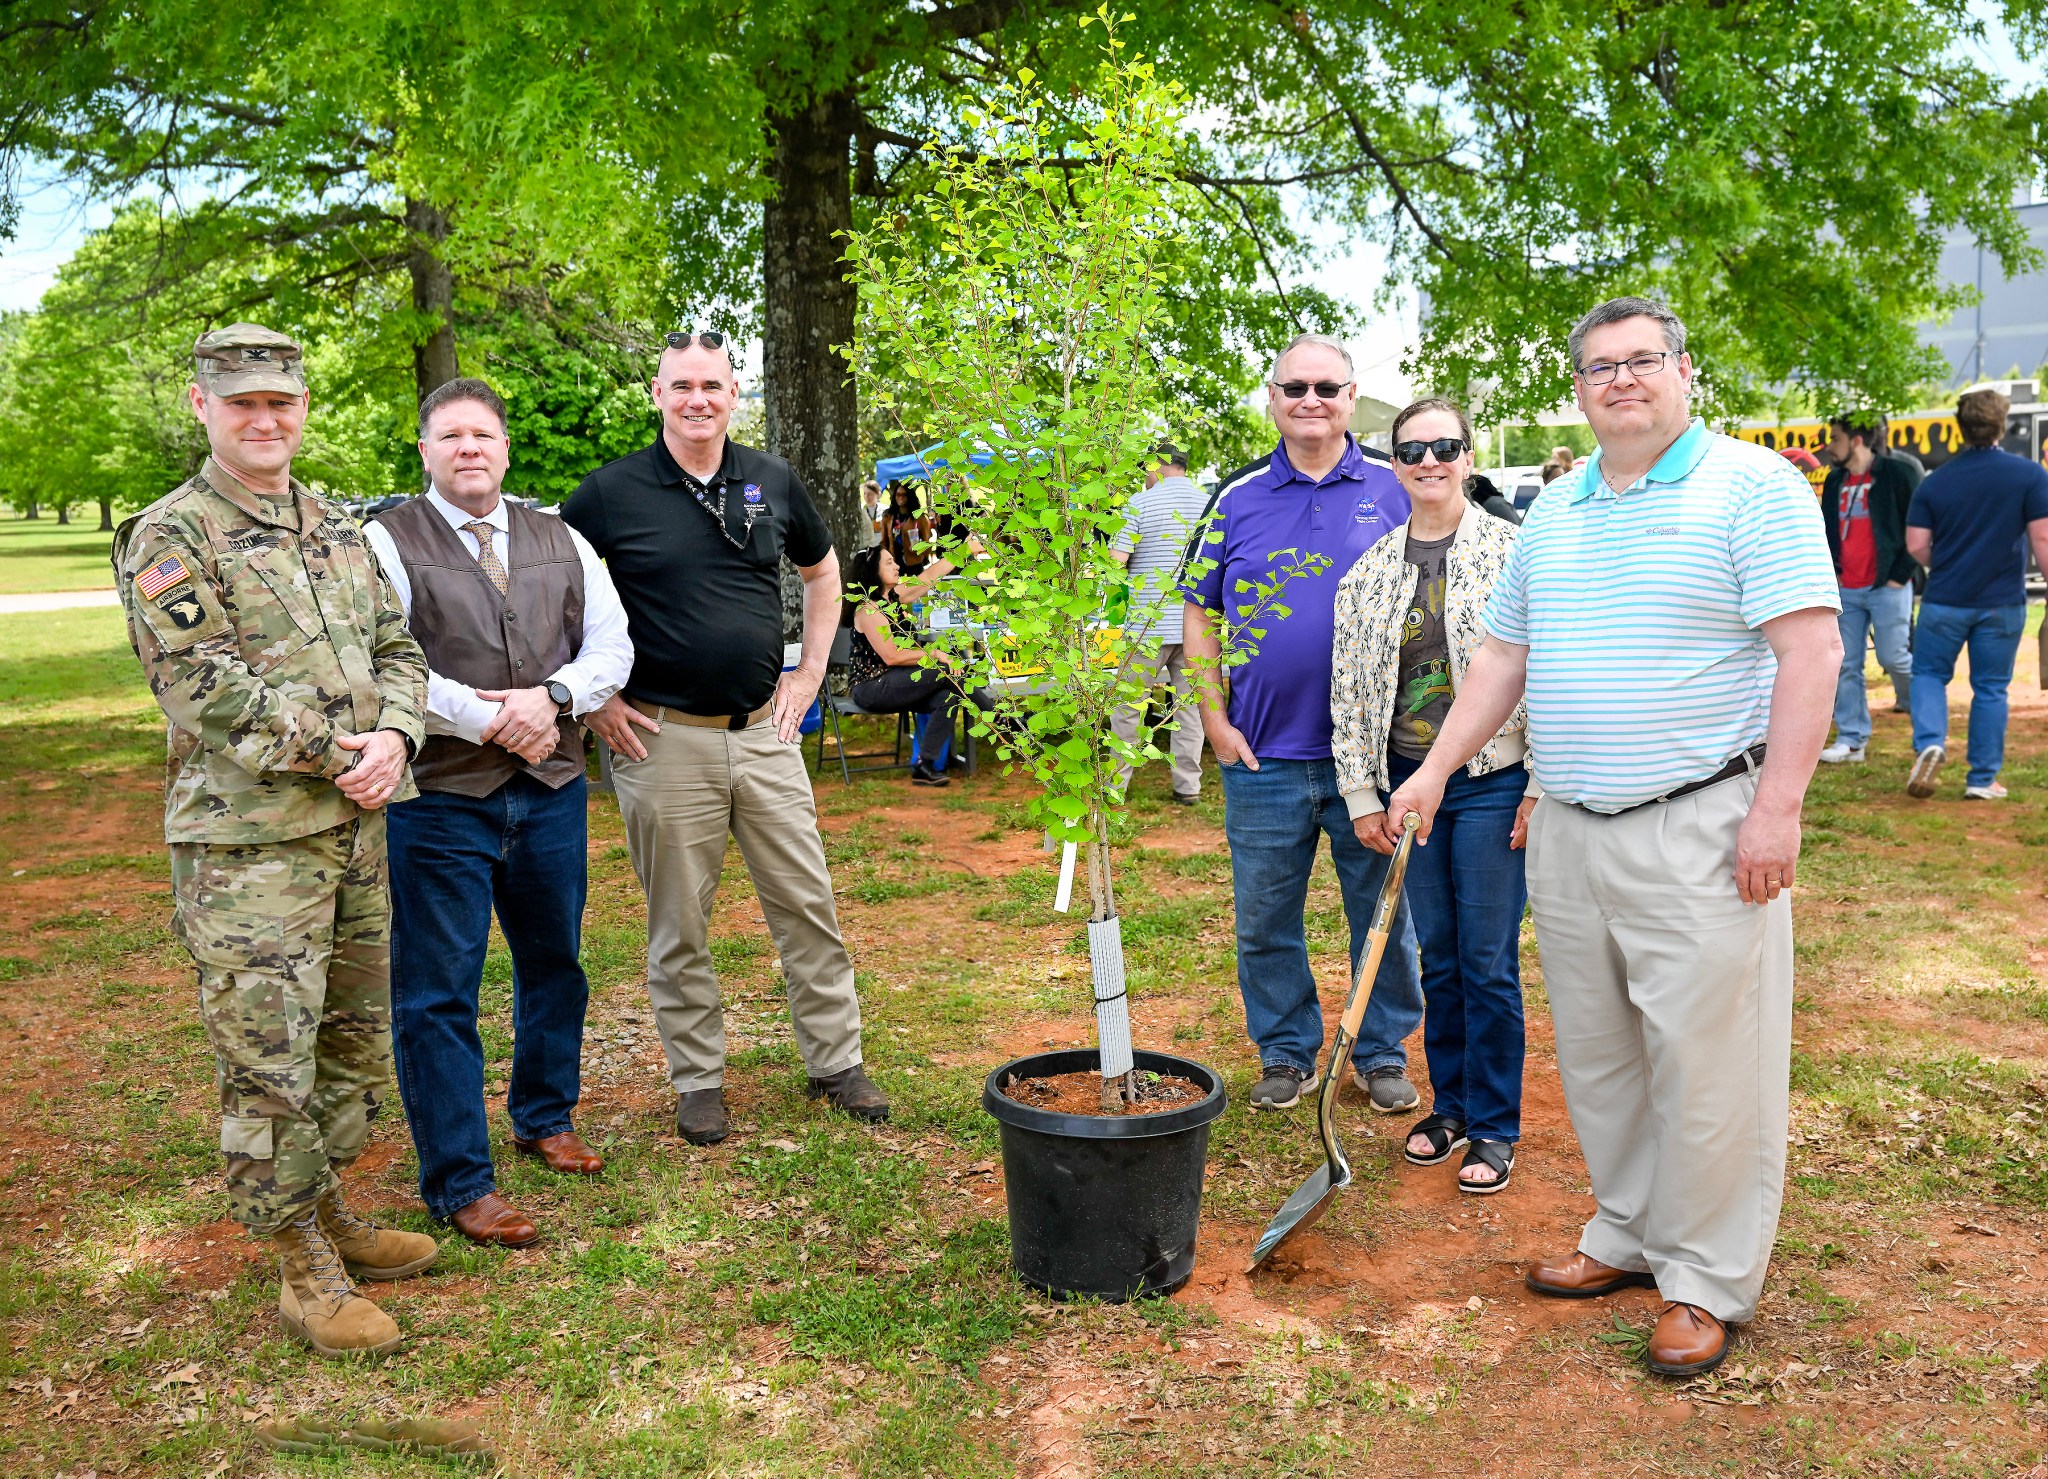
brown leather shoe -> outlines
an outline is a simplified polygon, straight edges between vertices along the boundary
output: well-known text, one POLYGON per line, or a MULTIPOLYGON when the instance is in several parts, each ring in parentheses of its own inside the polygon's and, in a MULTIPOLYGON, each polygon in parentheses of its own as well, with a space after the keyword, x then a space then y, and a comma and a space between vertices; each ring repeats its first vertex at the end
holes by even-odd
POLYGON ((716 1144, 726 1138, 729 1132, 729 1121, 723 1100, 722 1087, 715 1086, 710 1088, 681 1092, 677 1100, 677 1122, 679 1133, 691 1144, 701 1146, 716 1144))
POLYGON ((541 1158, 551 1170, 566 1174, 592 1175, 602 1170, 605 1163, 601 1155, 589 1147, 572 1129, 531 1142, 513 1135, 512 1143, 516 1151, 541 1158))
POLYGON ((1652 1332, 1646 1351, 1647 1365, 1652 1372, 1669 1377, 1687 1377, 1711 1371, 1725 1359, 1731 1341, 1726 1324, 1698 1306, 1675 1302, 1667 1306, 1652 1332))
POLYGON ((531 1218, 492 1192, 456 1211, 449 1220, 460 1233, 472 1241, 483 1245, 521 1248, 536 1242, 541 1234, 531 1218))
POLYGON ((1613 1268, 1581 1252, 1575 1252, 1567 1258, 1540 1261, 1525 1271, 1525 1284, 1532 1291, 1546 1296, 1562 1298, 1589 1298, 1607 1295, 1624 1289, 1640 1287, 1655 1288, 1655 1280, 1651 1274, 1613 1268))

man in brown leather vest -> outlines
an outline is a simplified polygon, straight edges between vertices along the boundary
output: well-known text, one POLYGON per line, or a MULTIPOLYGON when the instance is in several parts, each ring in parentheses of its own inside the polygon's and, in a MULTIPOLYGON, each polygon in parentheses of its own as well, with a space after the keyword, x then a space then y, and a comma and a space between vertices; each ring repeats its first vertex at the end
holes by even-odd
POLYGON ((498 1196, 486 1122, 484 1055, 478 1029, 479 996, 494 904, 511 953, 513 1051, 506 1102, 514 1148, 561 1172, 595 1174, 604 1162, 574 1132, 587 982, 578 960, 586 889, 587 823, 581 716, 604 703, 623 685, 633 662, 626 621, 609 576, 588 545, 559 519, 500 496, 509 461, 504 404, 484 381, 457 378, 421 403, 419 445, 431 486, 425 494, 378 517, 367 534, 403 605, 429 665, 427 737, 412 769, 421 795, 390 812, 393 918, 392 998, 397 1074, 419 1158, 421 1195, 430 1212, 477 1242, 523 1247, 540 1236, 533 1220, 498 1196))

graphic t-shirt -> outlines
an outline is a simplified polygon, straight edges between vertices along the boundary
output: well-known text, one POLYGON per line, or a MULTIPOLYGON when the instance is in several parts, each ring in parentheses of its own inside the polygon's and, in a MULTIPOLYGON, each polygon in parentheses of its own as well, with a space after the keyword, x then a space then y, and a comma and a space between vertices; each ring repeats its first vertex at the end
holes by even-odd
POLYGON ((1444 619, 1447 553, 1456 535, 1425 541, 1409 536, 1404 559, 1418 571, 1414 594, 1404 620, 1397 662, 1398 680, 1390 743, 1395 751, 1413 760, 1425 757, 1453 700, 1450 657, 1444 619))
POLYGON ((1873 477, 1867 472, 1861 475, 1846 475, 1841 490, 1839 508, 1839 530, 1841 554, 1840 585, 1845 589, 1869 589, 1877 583, 1876 553, 1869 513, 1869 497, 1873 477))

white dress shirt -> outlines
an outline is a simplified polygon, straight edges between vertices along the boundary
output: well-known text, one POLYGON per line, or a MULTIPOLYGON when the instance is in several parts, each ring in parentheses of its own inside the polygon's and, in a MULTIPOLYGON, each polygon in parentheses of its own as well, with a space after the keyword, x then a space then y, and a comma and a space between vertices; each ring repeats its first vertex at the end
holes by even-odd
MULTIPOLYGON (((581 564, 585 601, 582 644, 569 661, 542 681, 561 682, 572 694, 571 713, 578 717, 599 707, 623 687, 631 671, 634 656, 625 615, 609 573, 585 538, 565 524, 581 564)), ((430 670, 425 727, 427 734, 452 735, 476 744, 499 713, 500 703, 480 698, 476 689, 430 670)), ((411 601, 410 580, 389 532, 374 520, 365 526, 365 535, 409 617, 411 601)), ((474 558, 480 553, 476 534, 463 527, 475 518, 430 488, 425 496, 456 533, 474 558)), ((509 511, 503 499, 480 521, 491 526, 494 552, 509 571, 509 511)))

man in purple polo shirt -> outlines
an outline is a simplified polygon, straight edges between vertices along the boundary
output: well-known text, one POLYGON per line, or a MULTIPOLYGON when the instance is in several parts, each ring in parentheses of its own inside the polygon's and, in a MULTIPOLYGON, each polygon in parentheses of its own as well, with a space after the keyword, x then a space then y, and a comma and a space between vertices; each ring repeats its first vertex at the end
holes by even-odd
MULTIPOLYGON (((1358 842, 1333 770, 1330 697, 1335 597, 1339 583, 1369 546, 1408 519, 1409 501, 1387 465, 1368 459, 1347 432, 1355 393, 1351 355, 1337 339, 1304 334, 1275 360, 1267 389, 1281 444, 1269 458, 1226 478, 1185 580, 1184 648, 1192 670, 1213 675, 1220 650, 1219 623, 1243 621, 1257 597, 1244 590, 1313 555, 1328 557, 1328 569, 1288 580, 1279 598, 1289 614, 1265 617, 1250 660, 1229 670, 1227 700, 1212 680, 1200 684, 1204 729, 1218 760, 1226 808, 1225 833, 1232 860, 1240 993, 1264 1071, 1251 1096, 1254 1108, 1288 1110, 1317 1086, 1324 1027, 1305 941, 1304 907, 1320 833, 1328 836, 1350 930, 1355 970, 1389 859, 1358 842)), ((1402 904, 1353 1055, 1354 1080, 1380 1113, 1414 1108, 1419 1096, 1407 1078, 1403 1040, 1422 1021, 1423 1005, 1412 925, 1402 904)))

